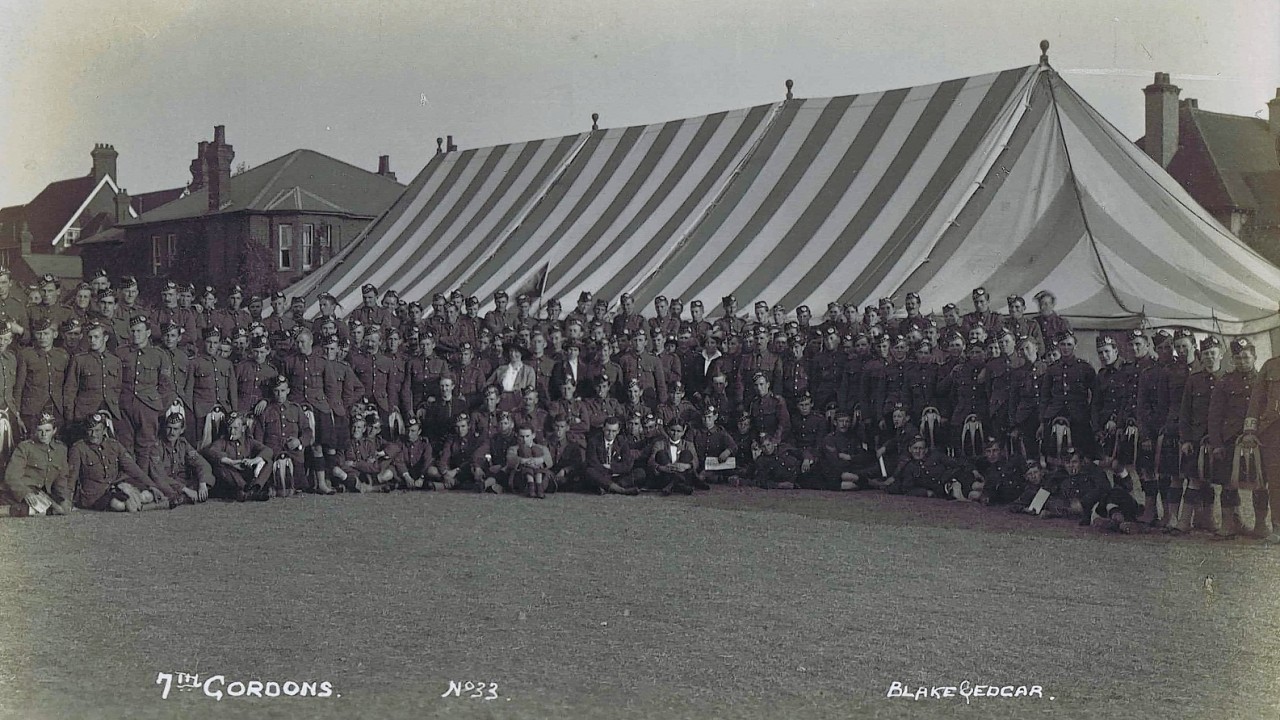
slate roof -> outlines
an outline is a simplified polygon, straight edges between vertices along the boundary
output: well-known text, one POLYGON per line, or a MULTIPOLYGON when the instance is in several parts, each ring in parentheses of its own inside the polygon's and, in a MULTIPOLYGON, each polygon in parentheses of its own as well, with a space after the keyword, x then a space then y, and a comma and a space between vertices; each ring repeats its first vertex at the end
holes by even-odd
MULTIPOLYGON (((226 199, 217 214, 234 213, 248 211, 265 212, 286 210, 373 217, 381 213, 402 193, 404 186, 395 181, 311 150, 299 149, 230 178, 226 199)), ((149 211, 122 225, 126 227, 208 216, 207 186, 149 211)))

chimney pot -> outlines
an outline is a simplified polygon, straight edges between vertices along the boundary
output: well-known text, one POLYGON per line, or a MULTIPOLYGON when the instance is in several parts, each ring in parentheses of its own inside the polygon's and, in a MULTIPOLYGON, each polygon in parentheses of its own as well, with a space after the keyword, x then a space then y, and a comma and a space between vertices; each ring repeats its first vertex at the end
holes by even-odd
POLYGON ((225 142, 225 125, 218 125, 214 127, 214 144, 221 144, 225 142))
POLYGON ((118 184, 117 169, 118 152, 110 145, 96 142, 91 154, 92 164, 91 174, 95 183, 101 181, 103 177, 110 175, 118 184))

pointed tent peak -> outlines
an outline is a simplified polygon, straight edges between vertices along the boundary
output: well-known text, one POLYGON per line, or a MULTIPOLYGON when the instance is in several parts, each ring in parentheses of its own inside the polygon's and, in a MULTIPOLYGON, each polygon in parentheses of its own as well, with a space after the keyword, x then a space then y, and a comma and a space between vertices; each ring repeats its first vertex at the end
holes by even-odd
POLYGON ((599 113, 592 113, 591 117, 592 121, 592 130, 595 131, 599 130, 598 123, 599 117, 599 113))
POLYGON ((1050 45, 1049 41, 1046 39, 1042 39, 1039 44, 1041 54, 1039 62, 1042 67, 1049 67, 1048 52, 1050 45))
POLYGON ((785 82, 786 94, 785 96, 787 100, 793 99, 793 95, 792 91, 794 86, 794 83, 792 79, 787 79, 785 82))

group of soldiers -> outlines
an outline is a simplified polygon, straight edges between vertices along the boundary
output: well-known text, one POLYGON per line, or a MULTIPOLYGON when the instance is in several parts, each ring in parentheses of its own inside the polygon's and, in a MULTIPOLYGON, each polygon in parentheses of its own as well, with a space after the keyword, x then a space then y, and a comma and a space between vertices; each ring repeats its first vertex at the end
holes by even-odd
POLYGON ((1207 527, 1224 537, 1266 535, 1270 498, 1263 468, 1280 461, 1280 366, 1269 360, 1258 373, 1253 345, 1178 329, 1097 335, 1100 370, 1076 355, 1076 338, 1049 290, 1036 293, 1034 316, 1021 296, 1008 297, 1006 313, 996 313, 984 288, 974 289, 970 312, 947 304, 938 319, 924 313, 917 293, 863 307, 831 303, 822 317, 758 300, 746 317, 730 295, 711 318, 701 302, 656 297, 652 314, 642 315, 627 293, 616 304, 584 291, 567 314, 554 298, 534 310, 534 298, 494 293, 493 309, 481 316, 478 297, 436 294, 428 308, 366 284, 360 305, 341 317, 336 297, 321 295, 316 316, 304 317, 304 301, 277 293, 265 298, 167 283, 154 309, 139 302, 136 280, 125 278, 117 289, 100 273, 60 306, 57 280, 45 277, 35 304, 11 297, 9 273, 0 270, 0 450, 6 463, 6 499, 15 513, 68 513, 72 507, 133 511, 221 497, 235 500, 408 488, 515 492, 538 498, 555 491, 688 493, 718 483, 853 490, 878 487, 892 493, 973 500, 1051 514, 1101 515, 1121 530, 1148 523, 1175 532, 1207 527), (1242 491, 1250 490, 1256 524, 1242 528, 1240 509, 1242 491), (1220 487, 1221 523, 1214 516, 1220 487))

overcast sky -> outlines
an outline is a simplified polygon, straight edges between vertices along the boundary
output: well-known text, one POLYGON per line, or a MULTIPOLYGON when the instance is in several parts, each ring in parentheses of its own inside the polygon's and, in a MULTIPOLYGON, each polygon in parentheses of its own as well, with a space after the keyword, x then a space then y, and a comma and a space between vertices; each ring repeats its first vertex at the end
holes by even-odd
POLYGON ((303 146, 372 170, 380 154, 389 154, 402 182, 408 182, 435 151, 435 137, 451 133, 461 148, 569 134, 589 128, 591 112, 600 112, 602 128, 653 122, 779 100, 787 78, 795 79, 797 97, 815 97, 877 91, 1034 64, 1041 38, 1051 40, 1050 61, 1083 96, 1133 139, 1142 134, 1142 87, 1163 70, 1205 109, 1266 118, 1266 102, 1280 85, 1280 3, 1275 0, 936 0, 412 0, 331 5, 283 0, 134 0, 116 4, 75 0, 0 0, 5 26, 0 35, 0 206, 27 202, 50 181, 86 174, 94 142, 112 143, 119 152, 120 182, 133 194, 186 184, 198 140, 211 138, 213 125, 224 124, 238 163, 260 164, 303 146))

